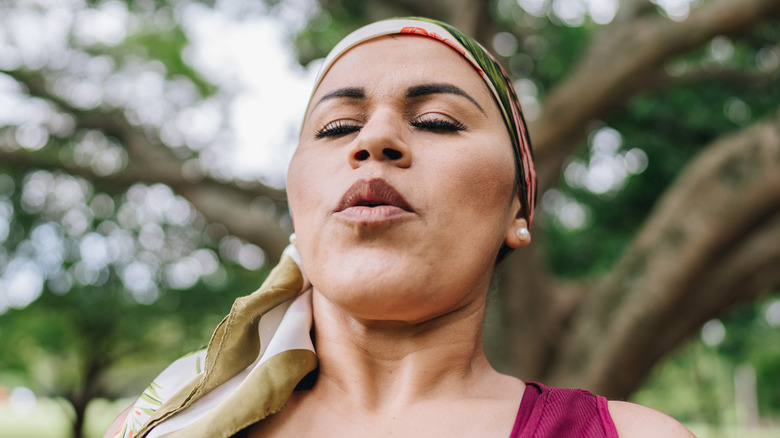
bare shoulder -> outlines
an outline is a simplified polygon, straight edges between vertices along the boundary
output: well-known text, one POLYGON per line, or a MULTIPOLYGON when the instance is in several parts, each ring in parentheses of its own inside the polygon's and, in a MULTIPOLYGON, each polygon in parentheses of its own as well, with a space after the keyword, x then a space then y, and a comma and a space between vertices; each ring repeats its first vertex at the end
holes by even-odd
POLYGON ((684 426, 672 417, 650 408, 628 402, 616 401, 609 401, 608 406, 610 414, 614 422, 620 438, 648 438, 661 436, 672 438, 696 438, 693 434, 684 426))

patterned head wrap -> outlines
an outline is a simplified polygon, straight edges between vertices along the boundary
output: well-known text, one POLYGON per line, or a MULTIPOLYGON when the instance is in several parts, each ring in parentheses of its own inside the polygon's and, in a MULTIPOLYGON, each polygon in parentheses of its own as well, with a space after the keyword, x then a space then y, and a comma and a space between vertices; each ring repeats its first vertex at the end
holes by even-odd
POLYGON ((339 42, 327 56, 315 80, 315 90, 334 62, 349 49, 363 42, 385 35, 408 34, 425 36, 439 41, 449 46, 469 61, 483 80, 492 94, 501 112, 511 140, 516 160, 517 177, 523 208, 529 227, 532 222, 536 200, 536 176, 529 137, 518 99, 509 79, 500 65, 487 50, 469 36, 446 23, 425 18, 411 17, 376 22, 358 29, 339 42))

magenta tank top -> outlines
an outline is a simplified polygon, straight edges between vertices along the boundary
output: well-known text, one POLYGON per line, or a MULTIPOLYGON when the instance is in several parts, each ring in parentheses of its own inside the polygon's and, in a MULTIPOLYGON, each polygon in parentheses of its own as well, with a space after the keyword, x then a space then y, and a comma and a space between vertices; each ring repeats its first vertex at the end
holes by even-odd
POLYGON ((607 399, 584 390, 557 388, 550 388, 535 382, 526 382, 526 387, 510 438, 619 438, 616 429, 608 410, 607 399))

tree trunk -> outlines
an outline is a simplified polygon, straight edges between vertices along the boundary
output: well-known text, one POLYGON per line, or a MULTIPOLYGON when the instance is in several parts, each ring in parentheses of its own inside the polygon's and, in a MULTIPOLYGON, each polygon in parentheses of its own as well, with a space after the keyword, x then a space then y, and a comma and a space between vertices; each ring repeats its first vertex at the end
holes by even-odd
POLYGON ((74 438, 83 438, 84 434, 84 429, 86 409, 89 401, 82 397, 76 396, 68 399, 74 410, 75 415, 71 426, 71 436, 74 438))
MULTIPOLYGON (((71 403, 75 414, 71 429, 73 438, 82 438, 84 435, 84 431, 86 416, 86 411, 89 404, 98 394, 99 390, 99 382, 109 363, 106 355, 96 351, 87 351, 84 356, 85 361, 81 384, 76 387, 73 392, 67 395, 67 400, 71 403)), ((100 341, 96 341, 88 348, 93 348, 100 344, 100 341)))

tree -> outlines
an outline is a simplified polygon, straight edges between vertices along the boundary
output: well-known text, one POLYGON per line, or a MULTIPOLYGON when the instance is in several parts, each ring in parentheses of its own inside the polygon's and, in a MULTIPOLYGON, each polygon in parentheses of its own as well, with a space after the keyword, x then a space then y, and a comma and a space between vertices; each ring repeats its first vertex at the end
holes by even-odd
MULTIPOLYGON (((678 9, 663 8, 648 0, 625 0, 616 10, 576 9, 585 2, 459 0, 456 8, 449 2, 322 0, 295 34, 299 59, 305 63, 320 56, 348 31, 370 20, 397 15, 424 15, 449 21, 498 51, 508 70, 522 79, 516 84, 528 117, 539 177, 541 208, 532 246, 511 256, 501 265, 488 327, 490 355, 500 368, 526 379, 538 379, 550 384, 582 387, 619 399, 633 392, 655 363, 698 330, 704 322, 780 286, 780 159, 779 2, 772 0, 678 2, 678 9)), ((144 119, 132 101, 100 100, 86 104, 68 93, 62 78, 89 83, 86 75, 51 61, 0 67, 17 87, 22 98, 37 102, 69 123, 59 131, 49 123, 44 144, 35 143, 35 129, 18 122, 1 127, 0 166, 20 188, 35 170, 81 178, 101 193, 120 197, 137 184, 164 184, 201 214, 205 223, 222 224, 230 234, 262 248, 270 261, 278 258, 290 232, 283 191, 258 182, 234 181, 213 170, 192 171, 200 151, 185 144, 167 145, 165 127, 144 119), (73 145, 88 134, 104 140, 82 160, 73 145), (94 157, 106 150, 121 158, 104 169, 94 157), (257 215, 258 200, 270 212, 257 215)), ((187 84, 196 92, 166 111, 174 113, 201 99, 225 98, 182 59, 187 34, 176 23, 172 7, 165 2, 130 3, 130 13, 167 23, 160 28, 140 26, 115 45, 75 44, 84 59, 110 59, 118 72, 142 55, 155 60, 167 83, 187 84)), ((32 212, 27 220, 15 213, 9 247, 24 241, 38 213, 32 212)), ((288 1, 269 2, 263 14, 280 14, 288 1)), ((111 3, 93 2, 99 8, 111 3)))
MULTIPOLYGON (((213 86, 181 60, 186 38, 177 26, 159 28, 174 21, 162 4, 152 6, 145 13, 160 13, 156 26, 138 28, 131 36, 104 34, 110 41, 93 41, 72 21, 89 20, 94 9, 80 2, 47 6, 33 2, 0 3, 0 44, 2 48, 0 83, 0 242, 0 382, 4 385, 27 385, 40 394, 64 399, 73 422, 72 436, 82 437, 87 405, 96 397, 115 398, 139 393, 160 370, 177 357, 204 344, 235 298, 252 291, 265 277, 262 249, 228 233, 224 226, 208 222, 183 197, 174 193, 175 181, 153 181, 144 175, 180 174, 184 150, 166 149, 148 139, 162 135, 152 119, 142 127, 138 122, 151 107, 159 108, 158 95, 143 103, 144 87, 164 84, 173 88, 165 97, 178 114, 198 105, 219 105, 221 97, 213 86), (31 25, 55 19, 50 41, 39 41, 37 49, 31 25), (95 100, 96 82, 112 80, 102 89, 115 94, 95 100), (123 97, 120 89, 133 88, 132 79, 140 79, 142 85, 123 97), (51 91, 52 82, 59 82, 59 93, 51 91), (59 63, 62 70, 51 69, 49 63, 59 63), (68 38, 58 39, 56 26, 68 38)), ((105 14, 123 14, 128 8, 113 1, 94 5, 105 14)), ((144 16, 144 4, 131 13, 144 16)), ((95 21, 82 24, 81 28, 98 25, 95 21)))
MULTIPOLYGON (((204 320, 216 323, 213 315, 204 315, 203 308, 194 313, 189 306, 175 306, 176 313, 167 310, 173 307, 172 302, 186 293, 170 293, 156 305, 140 305, 122 296, 121 287, 112 281, 98 286, 76 286, 64 294, 46 293, 23 310, 8 310, 0 323, 4 335, 0 345, 7 354, 1 359, 4 381, 12 380, 20 384, 32 386, 39 394, 63 398, 69 406, 66 412, 72 419, 72 436, 81 437, 84 429, 86 409, 90 401, 98 397, 117 398, 130 391, 137 391, 137 380, 145 379, 166 365, 173 354, 184 354, 191 338, 207 336, 202 325, 204 320)), ((220 297, 213 293, 199 294, 190 290, 185 295, 220 297)), ((220 309, 226 309, 225 303, 221 303, 220 309)))
POLYGON ((5 264, 0 283, 0 333, 0 383, 30 386, 40 394, 65 399, 72 422, 72 437, 82 437, 88 403, 96 397, 113 398, 139 393, 146 383, 176 357, 205 343, 211 331, 229 309, 235 297, 249 292, 265 277, 265 271, 253 272, 229 262, 228 252, 244 252, 244 263, 253 269, 260 266, 252 257, 253 247, 210 228, 165 186, 133 186, 126 195, 118 196, 115 215, 112 198, 104 193, 94 194, 92 185, 67 174, 37 170, 25 172, 22 191, 12 190, 9 197, 0 198, 2 205, 17 214, 5 244, 17 250, 5 264))

